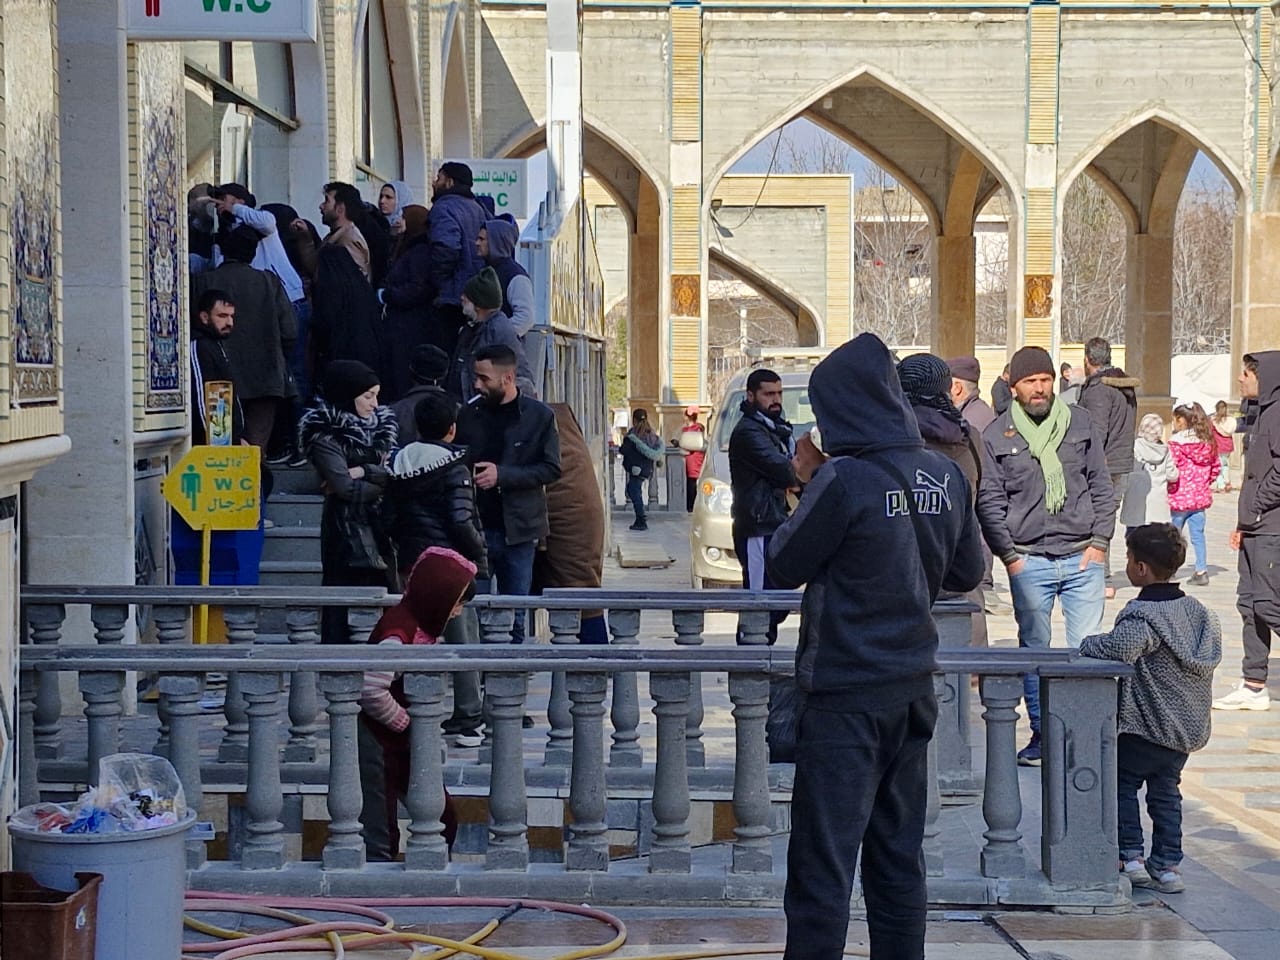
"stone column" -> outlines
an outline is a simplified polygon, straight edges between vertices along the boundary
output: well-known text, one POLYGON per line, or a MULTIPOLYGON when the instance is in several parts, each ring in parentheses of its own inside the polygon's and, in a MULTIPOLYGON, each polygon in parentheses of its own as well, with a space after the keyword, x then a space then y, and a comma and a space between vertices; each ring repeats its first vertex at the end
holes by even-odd
POLYGON ((935 325, 932 338, 932 352, 944 358, 973 355, 976 338, 976 241, 972 233, 962 235, 942 235, 935 238, 935 261, 933 267, 933 288, 935 325))
MULTIPOLYGON (((64 383, 64 427, 75 452, 43 468, 27 486, 24 501, 29 581, 38 583, 129 584, 134 583, 134 483, 133 338, 130 281, 128 110, 127 56, 122 3, 61 4, 57 27, 60 100, 61 214, 63 223, 78 225, 62 233, 62 297, 63 355, 68 358, 64 383), (86 504, 92 504, 93 522, 86 522, 86 504)), ((131 617, 124 624, 126 642, 132 642, 135 628, 131 617)), ((72 623, 83 624, 82 612, 72 612, 72 623)))
POLYGON ((1157 412, 1167 417, 1171 401, 1172 315, 1172 289, 1173 237, 1137 232, 1128 236, 1126 244, 1126 308, 1125 341, 1127 347, 1125 365, 1126 372, 1140 380, 1139 417, 1148 412, 1157 412))
POLYGON ((661 399, 661 372, 663 279, 660 271, 662 239, 659 197, 652 184, 642 176, 639 188, 634 230, 629 239, 628 276, 628 399, 633 408, 642 406, 654 411, 661 399))
MULTIPOLYGON (((1251 214, 1242 218, 1237 231, 1237 259, 1240 263, 1233 296, 1232 354, 1233 358, 1232 381, 1234 390, 1240 356, 1251 351, 1272 349, 1280 337, 1280 275, 1274 265, 1280 261, 1280 211, 1251 214)), ((1280 196, 1280 184, 1270 191, 1280 196)), ((1271 179, 1279 179, 1274 172, 1271 179)))

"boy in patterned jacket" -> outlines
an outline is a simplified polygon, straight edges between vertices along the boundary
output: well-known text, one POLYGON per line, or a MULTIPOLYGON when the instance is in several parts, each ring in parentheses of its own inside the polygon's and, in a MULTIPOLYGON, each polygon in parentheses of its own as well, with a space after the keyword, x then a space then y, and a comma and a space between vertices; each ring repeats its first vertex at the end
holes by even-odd
POLYGON ((1221 658, 1221 627, 1214 613, 1169 581, 1185 561, 1186 548, 1179 532, 1169 523, 1154 523, 1135 528, 1127 537, 1129 581, 1141 592, 1121 610, 1111 632, 1084 638, 1079 649, 1082 655, 1134 664, 1134 676, 1120 679, 1117 762, 1119 859, 1121 872, 1136 887, 1149 887, 1165 893, 1181 892, 1185 887, 1180 875, 1182 803, 1179 782, 1189 753, 1202 748, 1209 739, 1213 673, 1221 658), (1152 832, 1151 854, 1144 862, 1144 839, 1136 792, 1144 782, 1152 832))

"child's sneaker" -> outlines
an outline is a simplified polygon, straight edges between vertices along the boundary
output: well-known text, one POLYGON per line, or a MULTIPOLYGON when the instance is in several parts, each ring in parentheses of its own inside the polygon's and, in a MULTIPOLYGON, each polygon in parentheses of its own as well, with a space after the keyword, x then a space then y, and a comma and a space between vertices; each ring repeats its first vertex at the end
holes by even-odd
POLYGON ((1267 689, 1256 690, 1241 681, 1229 694, 1213 701, 1212 706, 1214 710, 1234 710, 1267 711, 1270 707, 1270 697, 1267 689))
POLYGON ((1121 875, 1129 879, 1132 887, 1154 887, 1154 880, 1148 872, 1144 861, 1140 857, 1125 861, 1121 861, 1119 867, 1121 875))
POLYGON ((1150 877, 1149 887, 1163 893, 1178 893, 1184 891, 1185 886, 1180 874, 1180 870, 1176 867, 1163 867, 1163 868, 1147 866, 1147 871, 1150 877))

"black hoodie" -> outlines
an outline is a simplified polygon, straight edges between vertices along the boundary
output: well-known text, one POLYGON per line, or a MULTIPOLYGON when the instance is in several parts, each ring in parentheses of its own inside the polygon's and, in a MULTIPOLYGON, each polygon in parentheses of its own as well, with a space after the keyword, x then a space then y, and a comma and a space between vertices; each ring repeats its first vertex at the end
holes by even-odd
POLYGON ((1258 396, 1258 414, 1248 438, 1244 469, 1244 477, 1238 503, 1238 526, 1245 534, 1262 535, 1280 535, 1280 351, 1263 351, 1250 354, 1257 362, 1258 396))
POLYGON ((808 389, 825 451, 832 458, 814 473, 795 512, 774 534, 768 553, 769 577, 780 589, 806 585, 796 669, 797 681, 814 706, 856 711, 886 709, 931 693, 938 637, 930 609, 940 590, 967 592, 982 579, 984 564, 968 481, 953 460, 924 448, 915 418, 901 390, 890 353, 875 335, 863 334, 833 352, 813 370, 808 389), (893 472, 905 478, 912 489, 905 491, 893 472))

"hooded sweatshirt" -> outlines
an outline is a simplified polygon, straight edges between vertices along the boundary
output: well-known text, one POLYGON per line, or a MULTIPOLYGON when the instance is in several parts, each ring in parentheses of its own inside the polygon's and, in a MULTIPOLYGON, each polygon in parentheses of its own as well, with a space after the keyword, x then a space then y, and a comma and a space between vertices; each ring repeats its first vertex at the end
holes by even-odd
POLYGON ((502 219, 493 219, 486 222, 485 227, 489 251, 486 261, 497 272, 503 292, 503 311, 510 319, 518 337, 524 338, 535 324, 533 287, 526 269, 514 258, 519 239, 519 231, 516 225, 502 219))
POLYGON ((1134 675, 1120 679, 1118 730, 1187 754, 1204 746, 1209 739, 1213 673, 1221 658, 1221 630, 1217 616, 1198 601, 1183 594, 1175 584, 1162 583, 1148 586, 1122 609, 1111 632, 1084 638, 1080 648, 1081 655, 1134 664, 1134 675))
POLYGON ((809 394, 829 460, 814 473, 795 512, 774 534, 767 557, 770 580, 781 589, 805 586, 796 670, 797 683, 816 709, 874 711, 904 704, 931 693, 938 638, 931 607, 940 590, 968 592, 983 578, 984 562, 968 484, 961 469, 948 457, 925 449, 915 419, 901 389, 889 351, 875 335, 865 333, 832 352, 810 375, 809 394))
MULTIPOLYGON (((385 611, 367 641, 372 644, 435 644, 442 635, 455 607, 476 575, 476 566, 455 551, 440 547, 429 547, 417 560, 407 578, 400 602, 385 611)), ((366 671, 360 701, 362 709, 370 719, 396 733, 401 733, 408 727, 410 719, 402 685, 394 671, 366 671)))
POLYGON ((1280 351, 1265 351, 1252 354, 1258 365, 1257 372, 1259 386, 1258 411, 1247 440, 1244 477, 1238 504, 1238 526, 1243 533, 1257 535, 1280 535, 1280 427, 1280 351))
POLYGON ((1161 442, 1139 437, 1134 444, 1135 467, 1131 473, 1120 512, 1120 522, 1127 527, 1157 522, 1170 522, 1171 517, 1168 484, 1177 480, 1179 475, 1168 446, 1161 442))

